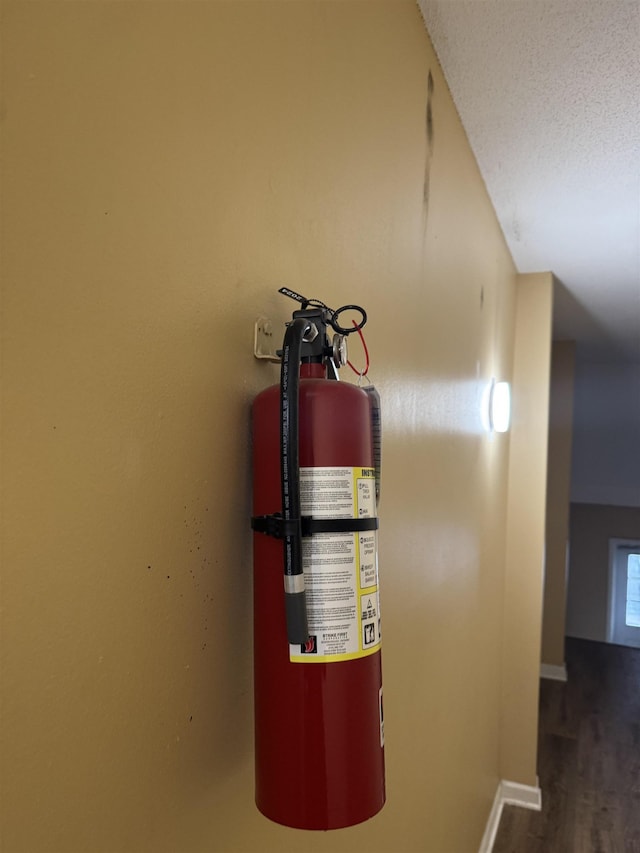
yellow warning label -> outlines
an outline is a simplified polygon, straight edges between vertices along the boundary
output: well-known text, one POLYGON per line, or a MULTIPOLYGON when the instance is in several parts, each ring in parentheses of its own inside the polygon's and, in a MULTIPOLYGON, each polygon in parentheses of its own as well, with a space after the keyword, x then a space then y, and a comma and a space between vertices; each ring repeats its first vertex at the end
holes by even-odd
MULTIPOLYGON (((381 641, 376 531, 316 534, 303 540, 303 562, 310 637, 304 646, 290 646, 290 660, 297 663, 332 662, 364 657, 378 650, 381 641)), ((376 513, 374 468, 323 467, 319 468, 300 468, 301 514, 318 518, 374 518, 376 513)))

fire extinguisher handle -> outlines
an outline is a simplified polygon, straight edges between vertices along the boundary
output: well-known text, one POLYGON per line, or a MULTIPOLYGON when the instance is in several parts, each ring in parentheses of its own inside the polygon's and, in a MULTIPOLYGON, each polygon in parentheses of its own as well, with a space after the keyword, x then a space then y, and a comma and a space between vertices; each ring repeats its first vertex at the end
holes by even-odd
POLYGON ((309 635, 307 616, 306 597, 305 590, 298 592, 286 592, 285 597, 286 623, 287 629, 288 643, 295 645, 303 645, 307 642, 309 635))

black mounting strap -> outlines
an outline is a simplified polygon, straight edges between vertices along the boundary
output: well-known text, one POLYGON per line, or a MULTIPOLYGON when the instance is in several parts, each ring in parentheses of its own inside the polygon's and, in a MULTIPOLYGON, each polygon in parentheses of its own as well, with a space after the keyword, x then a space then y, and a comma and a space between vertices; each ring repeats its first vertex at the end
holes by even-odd
MULTIPOLYGON (((379 523, 377 517, 326 519, 303 516, 300 520, 303 538, 322 533, 343 533, 372 531, 378 529, 379 523)), ((298 519, 284 520, 280 513, 251 518, 251 526, 254 531, 280 539, 294 534, 298 524, 298 519)))

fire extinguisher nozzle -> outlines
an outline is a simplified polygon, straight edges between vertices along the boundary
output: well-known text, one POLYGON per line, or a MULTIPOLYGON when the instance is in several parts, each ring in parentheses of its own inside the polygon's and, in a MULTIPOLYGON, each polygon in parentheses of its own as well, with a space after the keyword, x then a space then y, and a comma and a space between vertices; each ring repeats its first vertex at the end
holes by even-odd
POLYGON ((290 644, 297 645, 305 645, 309 637, 307 617, 306 596, 304 591, 295 593, 285 593, 286 620, 288 640, 290 644))

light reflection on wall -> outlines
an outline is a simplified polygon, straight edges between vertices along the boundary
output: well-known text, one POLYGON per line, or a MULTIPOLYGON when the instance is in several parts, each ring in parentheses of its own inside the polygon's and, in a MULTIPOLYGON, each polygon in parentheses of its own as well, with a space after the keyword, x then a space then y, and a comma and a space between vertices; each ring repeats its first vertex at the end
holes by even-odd
POLYGON ((479 435, 488 431, 485 413, 487 409, 486 399, 490 389, 490 382, 482 379, 427 379, 416 376, 393 381, 381 387, 383 410, 383 429, 385 433, 467 435, 479 435))

